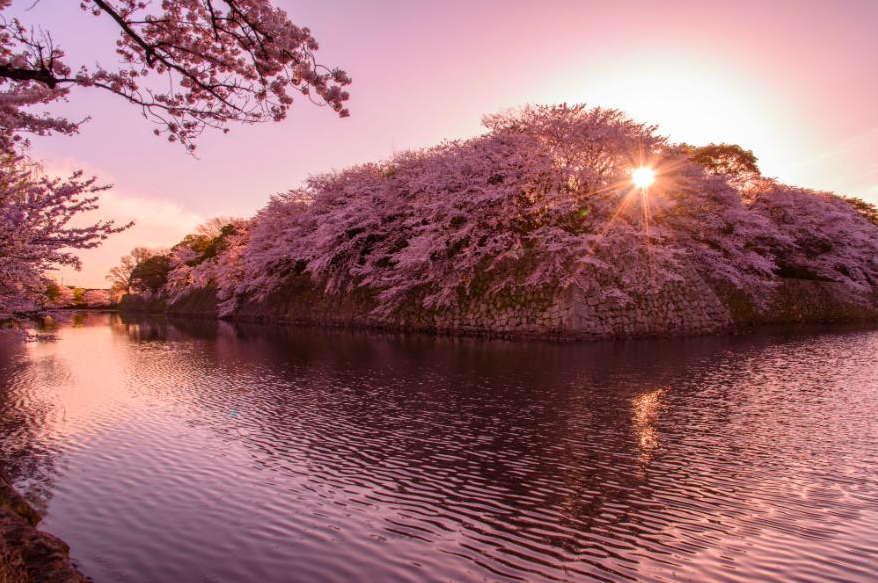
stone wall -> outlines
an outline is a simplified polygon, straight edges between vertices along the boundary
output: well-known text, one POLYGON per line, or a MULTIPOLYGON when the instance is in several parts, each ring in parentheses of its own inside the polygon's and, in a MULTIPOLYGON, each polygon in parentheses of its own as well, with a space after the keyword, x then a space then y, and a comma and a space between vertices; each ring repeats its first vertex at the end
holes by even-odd
POLYGON ((0 583, 85 583, 89 581, 74 568, 68 557, 69 548, 63 541, 49 534, 35 529, 41 517, 12 487, 4 477, 0 474, 0 583))
MULTIPOLYGON (((288 284, 264 300, 243 302, 232 319, 247 321, 353 327, 367 327, 395 330, 502 337, 532 337, 583 340, 711 334, 765 324, 810 323, 852 321, 878 318, 878 296, 874 292, 857 294, 839 283, 781 278, 764 298, 753 298, 733 288, 706 282, 695 270, 682 273, 681 280, 634 294, 627 300, 604 299, 575 287, 562 292, 550 289, 536 289, 503 294, 488 299, 461 296, 455 305, 441 309, 424 309, 416 297, 392 316, 375 316, 376 299, 370 291, 359 290, 346 294, 327 296, 305 276, 294 277, 288 284)), ((216 299, 212 288, 195 291, 170 304, 154 298, 146 301, 126 297, 122 307, 126 310, 163 311, 172 314, 216 317, 216 299)))
POLYGON ((648 289, 634 295, 626 302, 599 299, 576 288, 569 293, 566 302, 568 315, 565 323, 572 336, 579 338, 621 338, 655 336, 671 336, 691 334, 709 334, 731 329, 735 324, 730 310, 714 289, 695 272, 691 271, 683 274, 681 281, 669 283, 657 289, 648 289))

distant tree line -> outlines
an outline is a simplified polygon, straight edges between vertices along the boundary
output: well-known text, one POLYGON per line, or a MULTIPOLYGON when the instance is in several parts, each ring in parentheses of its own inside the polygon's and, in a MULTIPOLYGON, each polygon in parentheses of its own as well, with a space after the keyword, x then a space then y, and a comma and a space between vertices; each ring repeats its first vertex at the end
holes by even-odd
POLYGON ((107 276, 113 291, 122 294, 150 292, 156 293, 167 285, 169 276, 175 267, 182 265, 194 267, 207 260, 216 257, 223 249, 228 238, 236 234, 238 225, 244 221, 227 217, 216 217, 203 224, 170 249, 151 249, 144 247, 136 247, 127 255, 121 258, 119 265, 112 268, 107 276))

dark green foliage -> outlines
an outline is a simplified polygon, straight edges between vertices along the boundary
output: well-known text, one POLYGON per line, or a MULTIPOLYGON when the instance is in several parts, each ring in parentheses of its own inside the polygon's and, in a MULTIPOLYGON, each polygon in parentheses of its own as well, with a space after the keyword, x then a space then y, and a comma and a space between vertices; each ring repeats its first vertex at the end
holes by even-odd
POLYGON ((874 205, 859 198, 853 197, 837 196, 841 199, 844 200, 853 206, 859 214, 874 224, 878 225, 878 208, 874 205))
POLYGON ((171 261, 168 255, 159 254, 147 259, 135 268, 132 274, 132 287, 137 290, 142 291, 148 290, 152 292, 156 292, 167 283, 168 277, 171 270, 171 261))
POLYGON ((700 147, 693 147, 683 144, 690 159, 697 164, 703 167, 711 174, 718 174, 738 175, 748 173, 759 175, 760 171, 757 163, 757 159, 753 152, 734 144, 719 143, 721 144, 710 144, 700 147))
POLYGON ((50 302, 54 302, 59 299, 61 292, 61 288, 57 283, 53 282, 49 282, 47 285, 45 294, 47 298, 50 302))

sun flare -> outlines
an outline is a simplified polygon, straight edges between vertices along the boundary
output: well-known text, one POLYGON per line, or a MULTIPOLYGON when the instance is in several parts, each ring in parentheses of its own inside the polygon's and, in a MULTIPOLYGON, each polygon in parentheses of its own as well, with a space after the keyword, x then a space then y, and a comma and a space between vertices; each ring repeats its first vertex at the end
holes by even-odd
POLYGON ((632 173, 632 181, 636 187, 643 189, 647 188, 655 182, 655 173, 653 169, 644 166, 635 169, 632 173))

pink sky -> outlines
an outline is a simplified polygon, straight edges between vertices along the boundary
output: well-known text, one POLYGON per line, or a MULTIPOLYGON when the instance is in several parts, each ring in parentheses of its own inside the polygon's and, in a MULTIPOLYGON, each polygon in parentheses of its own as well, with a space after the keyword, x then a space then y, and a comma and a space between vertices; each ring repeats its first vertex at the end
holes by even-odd
MULTIPOLYGON (((97 91, 77 90, 63 110, 74 118, 93 117, 78 137, 36 139, 32 153, 54 171, 82 167, 115 185, 99 214, 139 224, 97 250, 83 253, 83 272, 64 272, 64 283, 103 288, 106 271, 133 246, 169 247, 200 221, 216 215, 251 216, 272 194, 297 185, 309 174, 389 156, 391 152, 478 134, 480 115, 531 102, 578 102, 619 107, 639 120, 659 124, 660 131, 675 140, 692 142, 731 141, 755 150, 765 173, 791 183, 843 192, 878 202, 878 75, 878 2, 871 0, 604 1, 356 1, 279 0, 295 22, 310 27, 322 45, 318 55, 324 64, 341 66, 353 77, 350 119, 341 119, 302 100, 284 123, 234 128, 228 135, 213 133, 200 139, 198 160, 151 134, 151 126, 130 106, 97 91)), ((28 22, 43 24, 68 53, 68 63, 113 62, 113 27, 106 21, 79 11, 78 3, 44 0, 26 13, 33 0, 18 0, 13 8, 28 22)))

